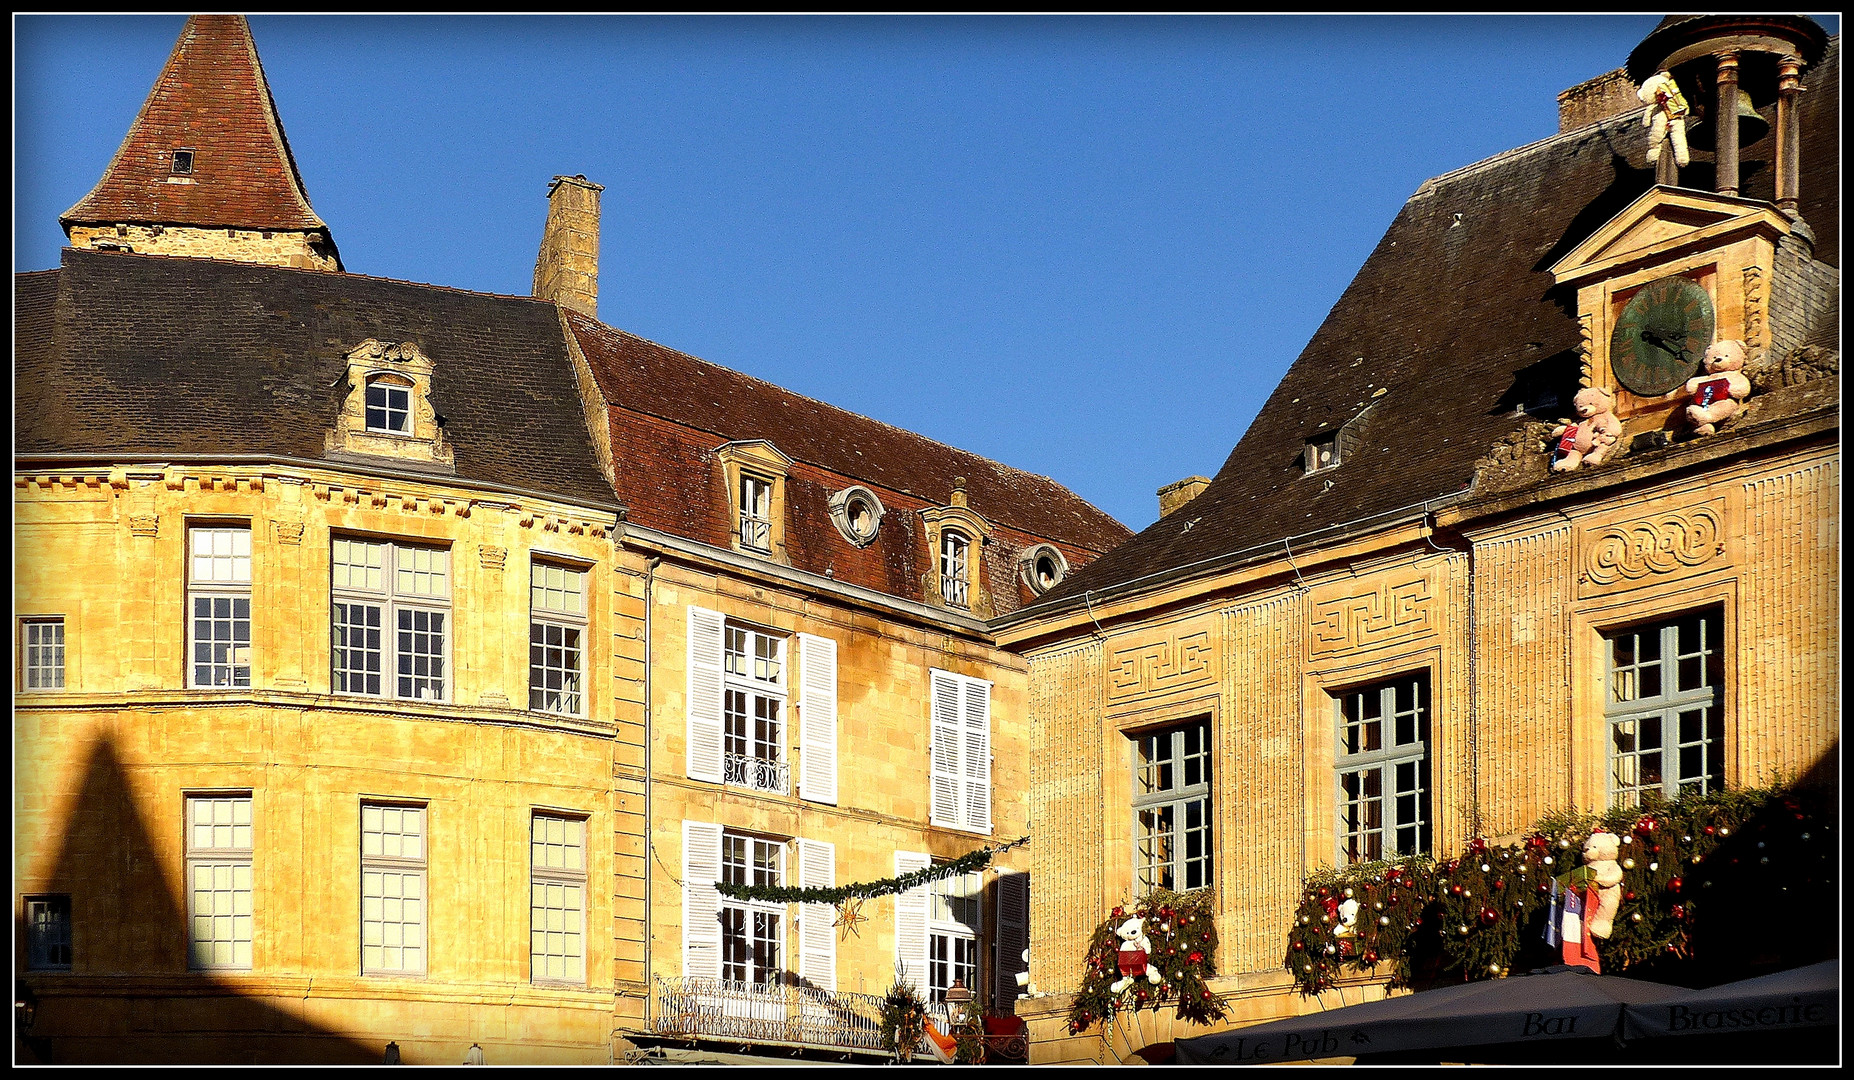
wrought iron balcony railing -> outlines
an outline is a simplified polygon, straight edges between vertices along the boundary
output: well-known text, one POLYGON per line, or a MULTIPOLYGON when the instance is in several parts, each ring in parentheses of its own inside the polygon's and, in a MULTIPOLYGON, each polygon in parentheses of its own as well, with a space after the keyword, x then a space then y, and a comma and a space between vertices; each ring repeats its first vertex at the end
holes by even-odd
MULTIPOLYGON (((783 983, 759 983, 692 977, 656 979, 656 1000, 649 1027, 652 1034, 683 1038, 710 1038, 749 1043, 883 1052, 880 1033, 880 997, 867 994, 827 991, 813 987, 783 983)), ((943 1002, 928 1005, 928 1016, 941 1031, 949 1030, 949 1010, 943 1002)), ((926 1054, 924 1042, 918 1053, 926 1054)))
POLYGON ((729 753, 725 755, 725 783, 782 794, 790 793, 790 769, 788 764, 782 761, 729 753))

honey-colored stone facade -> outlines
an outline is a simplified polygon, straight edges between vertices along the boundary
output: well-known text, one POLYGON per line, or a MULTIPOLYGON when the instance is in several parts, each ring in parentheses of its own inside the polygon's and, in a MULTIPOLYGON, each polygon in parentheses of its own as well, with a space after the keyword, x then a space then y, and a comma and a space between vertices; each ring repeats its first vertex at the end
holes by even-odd
POLYGON ((614 556, 613 514, 462 488, 296 467, 131 465, 114 469, 15 476, 16 615, 64 618, 64 687, 16 693, 14 831, 16 902, 45 893, 71 897, 72 970, 28 974, 39 1004, 31 1045, 57 1061, 379 1062, 389 1040, 409 1063, 459 1064, 474 1041, 494 1063, 610 1061, 612 1002, 642 950, 613 904, 640 861, 624 837, 641 835, 639 786, 614 777, 614 759, 641 743, 634 665, 642 650, 638 611, 624 608, 624 558, 614 556), (336 694, 331 685, 331 537, 414 542, 450 552, 449 662, 442 702, 336 694), (252 954, 248 970, 189 970, 184 800, 197 793, 249 794, 252 808, 252 954), (360 974, 360 806, 365 800, 424 806, 427 833, 426 971, 417 977, 360 974), (250 686, 188 689, 188 528, 203 525, 250 528, 250 686), (537 811, 584 820, 586 836, 585 979, 578 985, 544 986, 529 978, 530 821, 537 811), (529 565, 536 554, 584 568, 588 609, 585 665, 586 704, 576 717, 529 710, 529 565))
POLYGON ((78 224, 67 229, 70 246, 80 248, 105 248, 146 254, 218 259, 335 272, 342 268, 325 233, 131 224, 96 226, 78 224))
MULTIPOLYGON (((1230 1026, 1368 999, 1381 991, 1361 981, 1315 1000, 1299 996, 1281 962, 1302 876, 1337 859, 1334 757, 1337 698, 1347 689, 1418 671, 1430 679, 1431 851, 1444 854, 1474 836, 1514 836, 1550 809, 1608 805, 1607 633, 1692 612, 1718 610, 1725 635, 1725 783, 1740 787, 1832 770, 1838 720, 1838 455, 1826 438, 1722 460, 1698 472, 1622 487, 1612 482, 1568 501, 1503 510, 1466 503, 1418 520, 1207 578, 1007 630, 1004 643, 1027 647, 1031 719, 1030 815, 1039 835, 1063 839, 1033 846, 1032 980, 1041 995, 1018 1003, 1032 1030, 1032 1061, 1118 1062, 1173 1035, 1168 1009, 1121 1027, 1069 1037, 1064 1021, 1090 935, 1111 907, 1135 899, 1131 733, 1206 717, 1214 745, 1211 798, 1222 978, 1212 984, 1231 1006, 1230 1026)), ((1180 1025, 1181 1038, 1208 1030, 1180 1025)))

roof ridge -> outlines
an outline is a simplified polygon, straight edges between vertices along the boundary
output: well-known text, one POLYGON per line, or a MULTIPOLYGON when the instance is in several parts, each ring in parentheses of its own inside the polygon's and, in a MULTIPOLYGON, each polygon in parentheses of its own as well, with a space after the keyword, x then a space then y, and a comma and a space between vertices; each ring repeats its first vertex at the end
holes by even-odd
MULTIPOLYGON (((155 259, 191 263, 210 263, 233 267, 308 274, 321 278, 337 277, 381 282, 437 291, 496 299, 522 301, 551 306, 554 302, 529 295, 504 294, 411 280, 364 274, 346 270, 322 270, 277 264, 255 263, 245 260, 214 256, 180 255, 161 252, 126 251, 107 248, 82 248, 66 246, 62 252, 83 255, 155 259)), ((57 267, 47 271, 22 271, 18 274, 56 272, 57 267)))
MULTIPOLYGON (((570 318, 585 320, 606 331, 628 337, 687 359, 781 392, 833 411, 858 418, 910 437, 929 443, 955 453, 995 467, 1002 471, 1047 482, 1080 499, 1071 489, 1050 477, 1029 472, 941 441, 912 430, 806 395, 770 381, 682 351, 636 334, 604 323, 596 318, 570 309, 563 309, 570 318)), ((631 405, 623 406, 652 415, 657 415, 631 405)), ((727 437, 726 432, 712 431, 716 435, 727 437)), ((892 489, 911 494, 903 489, 892 489)), ((661 419, 673 419, 668 416, 661 419)))
POLYGON ((1435 188, 1447 182, 1451 182, 1467 174, 1500 165, 1543 148, 1557 141, 1585 134, 1589 129, 1608 124, 1637 121, 1638 113, 1632 111, 1598 119, 1572 129, 1557 132, 1528 144, 1506 150, 1492 156, 1429 178, 1419 185, 1406 202, 1432 193, 1435 188))

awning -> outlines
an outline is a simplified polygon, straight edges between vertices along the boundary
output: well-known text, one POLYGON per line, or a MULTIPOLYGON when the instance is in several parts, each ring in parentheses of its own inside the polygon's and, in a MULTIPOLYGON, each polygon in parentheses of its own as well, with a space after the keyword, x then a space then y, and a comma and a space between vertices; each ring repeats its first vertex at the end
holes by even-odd
POLYGON ((1671 999, 1650 1004, 1633 1004, 1624 1009, 1623 1036, 1628 1040, 1716 1034, 1761 1032, 1837 1025, 1839 1021, 1839 959, 1698 991, 1690 991, 1671 999))

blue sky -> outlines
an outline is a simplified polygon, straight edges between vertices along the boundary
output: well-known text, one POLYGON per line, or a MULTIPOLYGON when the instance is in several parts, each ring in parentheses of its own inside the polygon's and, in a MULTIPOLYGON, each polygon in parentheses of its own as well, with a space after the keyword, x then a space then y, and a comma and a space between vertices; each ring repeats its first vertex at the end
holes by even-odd
MULTIPOLYGON (((1425 179, 1554 133, 1558 91, 1619 66, 1659 16, 1604 17, 914 18, 252 17, 253 33, 309 195, 354 272, 498 293, 527 294, 551 175, 581 173, 604 185, 600 314, 605 322, 832 403, 1059 480, 1136 529, 1156 518, 1155 488, 1190 474, 1212 475, 1410 194, 1425 179)), ((183 17, 15 17, 15 269, 55 267, 62 236, 55 219, 91 188, 122 138, 179 33, 183 17)))

